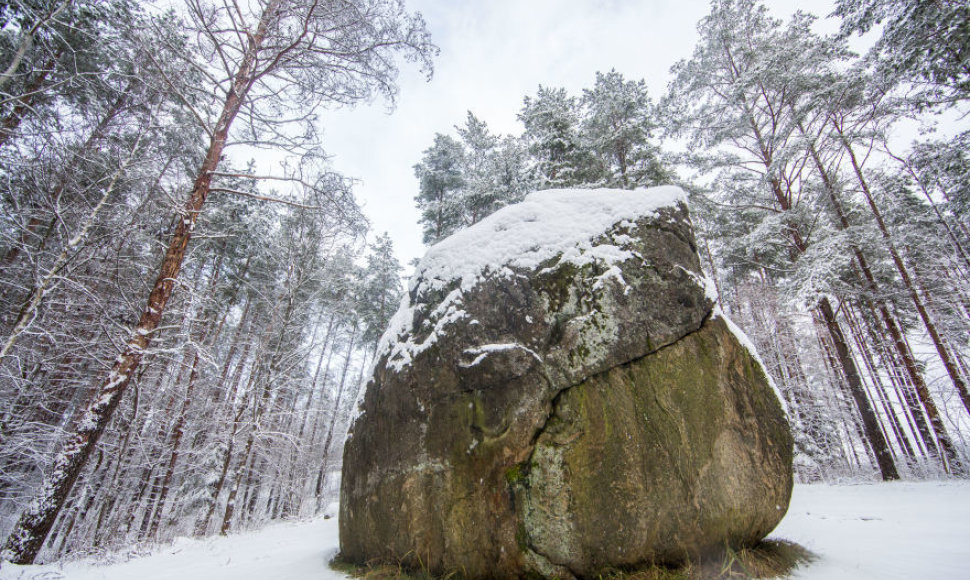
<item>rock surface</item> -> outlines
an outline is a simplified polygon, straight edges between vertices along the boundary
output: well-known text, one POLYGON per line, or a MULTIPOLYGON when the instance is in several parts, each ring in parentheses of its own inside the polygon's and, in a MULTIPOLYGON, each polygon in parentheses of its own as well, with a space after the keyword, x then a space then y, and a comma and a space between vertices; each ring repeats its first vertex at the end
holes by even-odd
POLYGON ((674 187, 635 191, 550 191, 537 193, 430 248, 379 348, 376 367, 345 449, 340 514, 341 555, 346 561, 396 563, 440 574, 459 572, 466 577, 592 577, 609 570, 656 562, 678 562, 727 545, 737 547, 759 541, 779 522, 787 509, 792 483, 792 441, 783 411, 759 363, 727 320, 716 313, 702 277, 683 193, 674 187))

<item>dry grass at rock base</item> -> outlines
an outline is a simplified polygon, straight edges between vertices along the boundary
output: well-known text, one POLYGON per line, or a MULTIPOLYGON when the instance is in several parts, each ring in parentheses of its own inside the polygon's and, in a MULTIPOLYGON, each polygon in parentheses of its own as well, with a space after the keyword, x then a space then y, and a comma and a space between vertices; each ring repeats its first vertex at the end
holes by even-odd
POLYGON ((809 563, 815 559, 815 555, 800 545, 784 540, 765 540, 753 547, 735 551, 730 549, 718 556, 699 562, 694 562, 678 567, 653 566, 643 570, 624 572, 603 576, 601 580, 702 580, 755 579, 784 578, 790 575, 798 566, 809 563))
MULTIPOLYGON (((784 578, 791 574, 798 566, 809 563, 815 559, 815 555, 800 545, 784 540, 765 540, 753 547, 735 551, 729 549, 718 557, 713 557, 707 560, 678 567, 652 566, 648 568, 634 571, 618 571, 602 575, 596 580, 720 580, 784 578)), ((459 580, 464 577, 458 572, 438 577, 424 571, 407 570, 401 566, 386 565, 362 566, 341 561, 339 556, 330 564, 333 569, 364 580, 459 580)))

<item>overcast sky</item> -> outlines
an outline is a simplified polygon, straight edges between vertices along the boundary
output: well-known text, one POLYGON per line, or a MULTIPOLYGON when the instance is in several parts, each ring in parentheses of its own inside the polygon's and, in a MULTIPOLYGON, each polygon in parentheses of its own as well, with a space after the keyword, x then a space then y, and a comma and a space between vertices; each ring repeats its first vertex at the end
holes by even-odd
MULTIPOLYGON (((672 63, 691 55, 696 38, 696 24, 708 11, 708 0, 407 0, 409 8, 422 13, 440 51, 430 83, 413 66, 403 63, 397 107, 389 114, 384 103, 327 113, 323 118, 324 147, 333 158, 334 169, 361 181, 355 189, 376 234, 389 232, 402 265, 424 253, 414 200, 418 186, 412 167, 431 144, 435 133, 454 133, 454 125, 462 124, 469 109, 488 124, 494 134, 522 132, 516 117, 525 95, 534 95, 539 85, 565 88, 576 95, 593 83, 595 72, 615 69, 629 80, 645 79, 655 102, 663 95, 672 63)), ((786 19, 797 7, 824 16, 832 11, 832 0, 766 0, 772 12, 786 19)), ((823 28, 835 29, 834 23, 823 28)))

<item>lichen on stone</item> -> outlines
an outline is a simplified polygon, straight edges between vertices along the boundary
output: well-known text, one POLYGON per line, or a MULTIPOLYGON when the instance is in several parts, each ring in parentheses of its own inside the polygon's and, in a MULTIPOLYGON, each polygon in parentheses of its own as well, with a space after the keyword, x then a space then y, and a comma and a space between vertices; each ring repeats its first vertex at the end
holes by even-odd
POLYGON ((781 518, 777 505, 787 505, 791 482, 791 444, 783 412, 757 360, 718 315, 702 274, 683 192, 666 188, 636 192, 546 192, 498 213, 429 251, 379 348, 375 368, 345 450, 340 519, 342 556, 349 562, 381 561, 441 574, 459 572, 467 578, 594 576, 614 568, 683 558, 717 543, 740 546, 759 539, 781 518), (525 214, 532 220, 525 226, 512 219, 525 214))

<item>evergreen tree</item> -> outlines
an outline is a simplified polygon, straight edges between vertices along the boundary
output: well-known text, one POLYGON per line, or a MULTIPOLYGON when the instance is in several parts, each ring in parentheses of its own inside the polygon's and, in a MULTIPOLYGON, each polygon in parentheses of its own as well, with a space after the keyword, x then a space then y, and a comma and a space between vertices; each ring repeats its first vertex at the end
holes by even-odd
POLYGON ((926 201, 937 215, 940 224, 945 230, 967 279, 970 274, 970 208, 970 132, 964 132, 947 141, 926 141, 914 143, 911 153, 907 158, 897 158, 914 181, 926 201))
POLYGON ((122 87, 133 81, 129 55, 131 26, 141 12, 139 5, 129 0, 38 0, 27 2, 4 2, 0 16, 0 94, 0 147, 6 147, 17 134, 24 132, 23 124, 44 126, 62 121, 65 111, 57 106, 66 104, 76 110, 83 111, 87 106, 100 104, 100 93, 112 90, 126 92, 122 87))
POLYGON ((363 276, 362 286, 358 300, 363 329, 361 338, 365 343, 376 345, 397 309, 403 294, 400 275, 403 269, 394 254, 393 244, 388 234, 386 233, 377 238, 371 246, 363 276))
MULTIPOLYGON (((711 13, 697 26, 701 39, 691 59, 676 64, 667 103, 672 129, 692 139, 695 148, 712 152, 704 160, 704 169, 719 171, 731 196, 717 201, 730 203, 751 218, 750 234, 765 240, 762 244, 750 239, 743 247, 765 248, 772 260, 785 262, 762 265, 766 270, 783 272, 796 266, 811 249, 817 223, 803 188, 803 165, 795 102, 804 91, 805 73, 838 53, 838 48, 816 41, 810 29, 812 17, 797 13, 788 27, 768 16, 766 8, 754 0, 714 0, 711 13)), ((828 295, 820 295, 811 304, 823 321, 840 374, 862 420, 863 430, 884 479, 898 479, 899 473, 869 396, 847 336, 828 295)))
POLYGON ((954 104, 970 97, 970 5, 961 0, 837 0, 835 14, 842 17, 842 34, 865 33, 881 25, 881 36, 871 50, 869 57, 875 64, 877 70, 890 81, 913 83, 922 89, 914 101, 917 107, 954 104))
POLYGON ((651 142, 655 112, 643 81, 626 81, 616 70, 606 74, 597 73, 596 84, 579 99, 571 96, 563 89, 540 88, 534 97, 525 97, 523 107, 518 116, 525 128, 521 137, 493 135, 484 122, 468 111, 464 125, 457 127, 458 139, 436 134, 435 142, 415 169, 420 185, 418 204, 421 210, 426 243, 433 243, 461 228, 474 224, 503 206, 520 201, 529 191, 553 187, 612 187, 631 188, 656 185, 672 181, 674 175, 661 164, 659 149, 651 142))
POLYGON ((522 139, 511 135, 506 135, 499 141, 492 159, 491 167, 493 184, 496 190, 498 199, 502 206, 520 201, 530 192, 538 189, 537 179, 533 171, 530 167, 530 158, 527 148, 522 139))
POLYGON ((421 162, 414 166, 415 175, 419 181, 419 193, 415 200, 421 213, 421 221, 423 228, 423 241, 427 244, 433 244, 450 235, 465 225, 462 192, 465 182, 462 171, 464 156, 464 151, 461 143, 446 135, 436 134, 433 145, 424 151, 421 162))
POLYGON ((657 185, 669 182, 672 178, 659 161, 659 150, 651 141, 656 126, 652 101, 648 95, 645 81, 626 81, 621 73, 612 70, 605 74, 597 72, 594 86, 590 89, 584 89, 581 101, 584 115, 581 124, 581 135, 598 157, 603 168, 603 185, 610 187, 630 188, 657 185))
POLYGON ((867 164, 876 142, 885 142, 884 128, 898 117, 897 108, 891 96, 876 82, 864 83, 865 75, 849 73, 838 85, 838 89, 824 101, 825 125, 834 148, 846 158, 846 170, 859 195, 861 201, 866 207, 899 278, 902 291, 909 299, 938 354, 951 381, 966 410, 970 414, 970 383, 954 351, 940 331, 926 298, 920 290, 924 283, 916 273, 913 264, 907 263, 896 235, 888 226, 884 217, 880 191, 873 179, 867 164))
POLYGON ((580 108, 576 98, 571 96, 562 88, 549 88, 540 86, 534 97, 525 96, 518 118, 525 128, 523 136, 536 165, 540 188, 566 187, 595 182, 601 179, 604 170, 590 150, 584 144, 580 136, 580 108))
MULTIPOLYGON (((377 92, 393 97, 396 68, 392 55, 397 52, 428 65, 433 49, 420 17, 407 13, 399 2, 388 0, 362 0, 334 6, 299 0, 272 0, 247 7, 190 3, 186 24, 200 48, 179 53, 211 82, 179 97, 209 137, 205 152, 192 171, 192 186, 188 189, 143 309, 106 377, 93 389, 82 416, 56 457, 37 498, 21 516, 4 545, 4 556, 19 563, 31 563, 40 551, 69 496, 141 364, 166 311, 182 269, 195 226, 211 191, 245 194, 222 186, 221 179, 234 177, 222 165, 224 149, 234 139, 266 146, 314 146, 312 130, 299 134, 282 128, 295 122, 310 128, 314 109, 326 102, 354 103, 377 92), (240 114, 248 121, 234 132, 234 122, 240 114)), ((324 203, 330 199, 326 181, 287 174, 282 180, 298 183, 311 192, 310 198, 324 203)), ((256 404, 256 421, 272 400, 264 388, 256 404)), ((249 460, 250 444, 243 455, 249 460)))
POLYGON ((464 225, 473 225, 503 205, 501 193, 496 182, 494 166, 499 138, 491 134, 486 124, 469 111, 467 115, 465 125, 456 127, 458 135, 463 147, 461 170, 463 180, 461 197, 464 216, 464 225))

